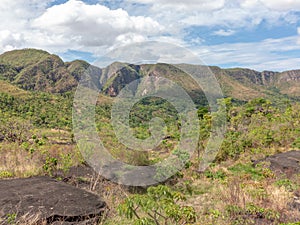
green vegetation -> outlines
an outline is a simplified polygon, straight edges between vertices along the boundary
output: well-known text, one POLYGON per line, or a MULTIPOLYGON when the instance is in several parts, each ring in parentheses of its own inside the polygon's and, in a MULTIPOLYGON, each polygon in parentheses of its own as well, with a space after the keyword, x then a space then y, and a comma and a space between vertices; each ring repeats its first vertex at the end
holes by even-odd
POLYGON ((133 219, 133 224, 139 225, 146 224, 157 224, 155 225, 164 224, 180 224, 192 222, 195 222, 196 218, 196 213, 193 207, 181 205, 177 202, 185 200, 185 197, 179 192, 174 191, 166 186, 160 185, 156 187, 151 187, 147 189, 147 193, 143 195, 134 195, 126 199, 124 203, 120 204, 118 209, 120 214, 125 216, 129 219, 133 219))
MULTIPOLYGON (((178 157, 184 168, 162 184, 145 189, 121 187, 95 175, 91 178, 80 177, 81 182, 90 182, 90 190, 102 194, 110 209, 101 224, 252 224, 299 224, 300 212, 292 206, 295 192, 299 191, 300 183, 299 173, 288 176, 284 174, 279 175, 270 170, 268 163, 262 162, 255 165, 252 162, 274 154, 300 148, 300 122, 299 83, 288 81, 287 76, 299 76, 297 71, 292 74, 288 72, 279 73, 265 72, 261 73, 241 68, 224 70, 216 67, 211 68, 216 75, 227 97, 218 101, 226 106, 227 120, 227 130, 217 156, 212 164, 204 171, 199 171, 199 163, 212 131, 212 121, 219 118, 219 113, 211 113, 200 88, 177 67, 165 64, 135 66, 126 64, 122 71, 114 71, 122 63, 116 63, 105 69, 93 68, 94 72, 98 74, 95 79, 104 83, 95 108, 96 129, 104 145, 115 158, 132 165, 150 165, 162 161, 169 156, 178 157), (130 111, 129 124, 135 137, 142 140, 147 139, 151 134, 149 122, 155 117, 159 117, 166 123, 163 132, 165 137, 158 146, 150 151, 134 151, 119 142, 111 123, 112 98, 104 94, 116 95, 124 85, 138 77, 157 76, 162 73, 167 79, 173 79, 188 92, 194 101, 198 111, 200 136, 197 149, 193 155, 189 155, 185 150, 178 147, 184 117, 178 114, 174 106, 164 99, 156 97, 147 97, 136 103, 130 111)), ((0 179, 45 175, 64 178, 72 167, 86 164, 77 148, 72 131, 72 110, 74 90, 81 76, 90 65, 83 61, 63 62, 58 57, 39 50, 28 49, 21 51, 13 51, 0 55, 0 179)), ((6 219, 12 224, 17 223, 15 214, 10 214, 6 219)), ((165 171, 158 169, 156 176, 164 175, 165 171)))

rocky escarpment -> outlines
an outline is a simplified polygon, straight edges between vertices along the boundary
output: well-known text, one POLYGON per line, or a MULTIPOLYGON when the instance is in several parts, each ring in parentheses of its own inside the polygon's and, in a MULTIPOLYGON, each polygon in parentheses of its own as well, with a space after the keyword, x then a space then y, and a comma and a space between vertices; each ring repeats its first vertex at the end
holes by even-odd
MULTIPOLYGON (((113 97, 117 96, 122 88, 133 81, 145 77, 163 77, 175 82, 185 89, 188 94, 196 101, 203 102, 205 98, 200 87, 196 83, 189 74, 185 73, 181 68, 180 64, 176 65, 172 65, 164 63, 136 65, 120 62, 113 63, 104 68, 99 68, 88 63, 82 60, 77 60, 70 62, 65 62, 57 56, 41 50, 31 49, 24 49, 22 50, 14 50, 0 55, 0 79, 23 88, 21 89, 57 93, 62 93, 75 90, 79 82, 83 75, 87 75, 86 81, 92 81, 103 93, 113 97)), ((223 69, 211 65, 210 69, 218 80, 224 94, 224 96, 229 96, 239 100, 245 101, 261 97, 284 97, 296 99, 300 99, 300 70, 294 70, 282 72, 266 71, 261 72, 244 68, 237 68, 223 69)), ((186 64, 185 67, 193 70, 196 68, 207 68, 200 65, 190 65, 186 64)), ((142 83, 137 83, 138 86, 142 83)), ((142 88, 136 87, 140 90, 142 88)))

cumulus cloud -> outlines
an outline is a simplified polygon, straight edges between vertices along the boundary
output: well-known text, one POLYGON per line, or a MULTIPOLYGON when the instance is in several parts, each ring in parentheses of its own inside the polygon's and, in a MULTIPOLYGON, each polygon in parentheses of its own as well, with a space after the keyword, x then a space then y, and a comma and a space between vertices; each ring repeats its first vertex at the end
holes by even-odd
POLYGON ((300 10, 300 1, 298 0, 259 0, 269 8, 275 10, 283 11, 290 10, 300 10))
POLYGON ((34 18, 44 11, 45 9, 52 0, 45 0, 41 1, 37 0, 26 1, 22 0, 13 0, 15 1, 7 0, 1 0, 0 9, 1 12, 0 17, 1 21, 0 25, 0 29, 5 29, 10 28, 11 30, 24 29, 28 24, 30 20, 30 19, 34 18))
POLYGON ((70 0, 63 4, 50 6, 49 4, 54 0, 46 0, 42 1, 36 0, 29 1, 21 0, 9 1, 11 0, 2 0, 0 7, 1 14, 0 15, 0 52, 16 48, 28 47, 41 48, 54 52, 62 52, 68 49, 82 49, 87 48, 91 49, 96 48, 103 50, 103 46, 109 47, 113 45, 120 45, 135 42, 143 41, 150 37, 160 34, 163 30, 163 26, 150 17, 140 16, 130 16, 125 10, 121 9, 112 10, 100 4, 90 5, 78 0, 70 0))
MULTIPOLYGON (((263 68, 262 62, 271 62, 267 66, 278 65, 283 65, 283 62, 288 62, 288 54, 279 54, 293 49, 300 50, 300 27, 298 30, 299 38, 295 36, 290 39, 270 39, 255 43, 242 43, 205 46, 205 38, 200 34, 191 35, 188 31, 191 26, 208 28, 212 33, 208 35, 229 36, 246 29, 255 27, 262 23, 272 26, 279 24, 293 24, 293 26, 299 22, 300 0, 188 0, 184 1, 174 0, 143 0, 109 1, 109 8, 99 3, 108 4, 106 0, 99 0, 97 4, 86 3, 82 0, 69 0, 62 4, 50 6, 55 0, 33 0, 29 1, 23 0, 1 0, 0 9, 0 52, 17 48, 31 47, 44 49, 57 54, 65 52, 69 49, 89 52, 97 56, 119 46, 149 40, 156 40, 197 49, 197 53, 209 64, 217 64, 234 63, 255 68, 263 68), (118 4, 123 7, 118 8, 118 4)), ((290 62, 298 62, 296 59, 290 62)))
POLYGON ((13 49, 16 47, 21 47, 24 43, 25 41, 23 35, 19 33, 12 33, 11 31, 7 30, 1 30, 0 33, 0 39, 1 47, 4 51, 8 51, 13 49))
POLYGON ((144 40, 148 36, 159 34, 164 29, 160 24, 149 17, 137 16, 131 16, 123 9, 112 10, 104 6, 98 4, 94 5, 88 5, 81 1, 75 0, 70 0, 64 4, 54 6, 50 8, 43 14, 39 17, 33 20, 32 27, 48 34, 54 34, 72 40, 74 44, 77 44, 85 46, 113 45, 117 42, 127 43, 144 40))
POLYGON ((30 20, 36 17, 42 13, 46 8, 52 0, 46 0, 42 1, 36 0, 27 1, 21 0, 13 0, 15 1, 7 0, 1 0, 0 9, 1 13, 0 16, 0 52, 10 50, 16 48, 21 48, 26 46, 26 36, 31 33, 30 28, 30 20))

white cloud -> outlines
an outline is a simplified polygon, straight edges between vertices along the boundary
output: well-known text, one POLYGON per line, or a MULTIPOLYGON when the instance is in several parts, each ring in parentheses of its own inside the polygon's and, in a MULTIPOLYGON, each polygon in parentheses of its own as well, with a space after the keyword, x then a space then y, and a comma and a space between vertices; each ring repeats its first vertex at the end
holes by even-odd
POLYGON ((153 9, 171 8, 179 10, 190 10, 211 11, 219 9, 223 7, 225 3, 225 0, 184 0, 186 1, 178 0, 171 0, 173 1, 167 0, 129 0, 132 2, 136 2, 144 4, 149 4, 153 5, 153 9))
POLYGON ((0 9, 1 12, 0 17, 0 52, 10 50, 15 48, 19 48, 26 47, 26 36, 31 33, 29 26, 30 26, 30 20, 41 14, 52 0, 46 0, 42 1, 36 0, 27 1, 21 0, 13 0, 15 1, 7 0, 1 0, 0 9))
POLYGON ((227 30, 221 29, 219 30, 214 32, 215 35, 222 36, 230 36, 236 33, 235 32, 234 30, 229 30, 231 29, 227 30))
POLYGON ((297 28, 298 37, 297 44, 300 45, 300 27, 297 28))
POLYGON ((288 54, 281 54, 289 51, 293 51, 297 50, 300 51, 300 45, 297 45, 298 38, 296 36, 292 37, 276 39, 267 39, 260 42, 240 43, 227 44, 223 44, 208 46, 202 45, 196 49, 194 48, 195 53, 199 55, 199 57, 209 65, 222 65, 229 64, 238 65, 242 67, 246 67, 255 69, 260 70, 278 70, 280 71, 290 69, 294 69, 299 68, 299 59, 294 59, 288 56, 288 54))
POLYGON ((269 8, 275 10, 283 11, 292 10, 299 11, 300 9, 300 1, 298 0, 259 0, 269 8))
POLYGON ((176 31, 189 26, 225 26, 231 29, 238 28, 252 27, 258 25, 263 21, 271 25, 282 23, 296 23, 299 19, 299 17, 293 13, 300 10, 298 6, 300 2, 299 0, 223 0, 193 0, 181 1, 177 0, 173 1, 167 0, 129 0, 132 2, 147 4, 150 9, 146 13, 159 21, 167 27, 169 31, 176 31))
POLYGON ((123 9, 114 10, 99 4, 90 5, 79 0, 70 0, 63 4, 53 6, 49 8, 49 4, 54 0, 33 0, 29 1, 23 0, 1 0, 0 9, 0 52, 17 48, 32 47, 44 49, 57 54, 69 50, 80 50, 100 55, 111 49, 127 44, 149 40, 160 41, 182 46, 193 46, 193 50, 199 46, 196 52, 210 65, 231 63, 229 64, 237 64, 259 69, 265 65, 267 69, 289 66, 294 67, 298 59, 293 59, 283 52, 290 50, 300 50, 300 27, 298 31, 299 37, 294 37, 283 39, 270 39, 260 42, 227 44, 211 46, 205 46, 206 40, 200 34, 187 37, 190 26, 219 27, 217 31, 208 35, 230 36, 238 32, 242 34, 241 30, 255 27, 263 22, 271 26, 279 24, 294 25, 299 21, 299 17, 295 12, 300 10, 300 0, 188 0, 184 1, 174 0, 130 0, 122 2, 123 9), (131 3, 143 3, 135 5, 131 3))
POLYGON ((34 0, 29 1, 21 0, 13 0, 15 1, 7 0, 1 0, 0 9, 1 12, 0 17, 1 21, 0 25, 0 29, 7 29, 9 28, 13 30, 24 29, 28 24, 29 20, 41 14, 52 0, 42 0, 44 1, 34 0))
POLYGON ((288 12, 284 11, 280 12, 269 9, 259 2, 254 3, 250 4, 242 4, 247 2, 242 1, 241 0, 239 4, 233 2, 230 4, 225 5, 222 9, 216 11, 210 12, 200 13, 196 11, 191 13, 182 20, 184 26, 192 25, 205 26, 209 27, 212 26, 221 26, 230 27, 231 29, 252 27, 259 25, 263 21, 271 25, 278 24, 283 21, 286 23, 295 23, 295 18, 292 12, 288 12))
MULTIPOLYGON (((45 37, 52 34, 71 40, 73 45, 88 46, 97 46, 106 45, 108 46, 116 44, 116 42, 128 43, 143 40, 147 38, 147 36, 156 35, 162 31, 163 27, 159 25, 160 24, 149 17, 137 16, 138 17, 129 16, 127 12, 121 9, 113 10, 101 5, 89 5, 77 0, 70 0, 64 4, 51 7, 43 14, 39 17, 33 20, 32 27, 46 33, 45 37)), ((66 43, 70 44, 69 41, 66 43)))
POLYGON ((16 47, 21 47, 25 41, 23 36, 21 34, 17 33, 12 33, 11 31, 7 30, 1 30, 0 33, 0 42, 2 46, 1 46, 4 51, 8 51, 13 49, 16 47))
POLYGON ((53 52, 63 52, 69 49, 79 50, 87 48, 93 52, 93 48, 103 50, 103 46, 111 46, 146 40, 149 37, 159 35, 163 28, 159 23, 149 17, 139 16, 131 16, 123 9, 112 10, 99 4, 93 5, 89 5, 79 0, 70 0, 63 4, 57 5, 47 8, 52 0, 46 0, 42 1, 36 0, 29 1, 23 0, 17 0, 13 1, 7 0, 1 0, 0 9, 0 52, 13 49, 26 47, 41 48, 53 52))
POLYGON ((268 70, 279 71, 279 72, 296 69, 299 69, 300 62, 300 58, 291 58, 287 59, 281 59, 271 60, 261 63, 259 63, 251 67, 259 71, 268 70))

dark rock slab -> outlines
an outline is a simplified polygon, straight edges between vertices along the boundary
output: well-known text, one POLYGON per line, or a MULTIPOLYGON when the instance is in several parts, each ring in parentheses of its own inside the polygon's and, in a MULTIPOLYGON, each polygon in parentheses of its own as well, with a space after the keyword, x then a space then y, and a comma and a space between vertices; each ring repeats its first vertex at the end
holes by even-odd
POLYGON ((99 219, 105 209, 106 205, 104 201, 99 196, 84 190, 72 186, 48 177, 31 177, 33 178, 19 179, 0 180, 0 217, 4 222, 8 214, 16 213, 18 218, 19 217, 26 214, 39 214, 41 219, 47 220, 48 224, 55 223, 59 221, 65 221, 65 223, 74 224, 89 224, 84 222, 99 219))
POLYGON ((293 200, 287 205, 289 205, 291 209, 295 209, 299 211, 300 211, 300 189, 299 189, 294 192, 293 200))
POLYGON ((295 150, 291 150, 293 151, 290 151, 273 155, 261 160, 255 161, 254 164, 257 164, 261 162, 269 162, 270 164, 269 168, 278 175, 286 175, 288 178, 296 174, 300 173, 300 151, 295 150))
MULTIPOLYGON (((275 173, 278 178, 284 177, 291 178, 300 173, 300 151, 294 150, 286 152, 276 154, 254 162, 255 165, 262 162, 268 162, 269 164, 269 168, 275 173)), ((290 208, 294 210, 296 210, 295 209, 300 211, 300 190, 296 190, 294 193, 294 196, 292 200, 289 204, 290 208)))

